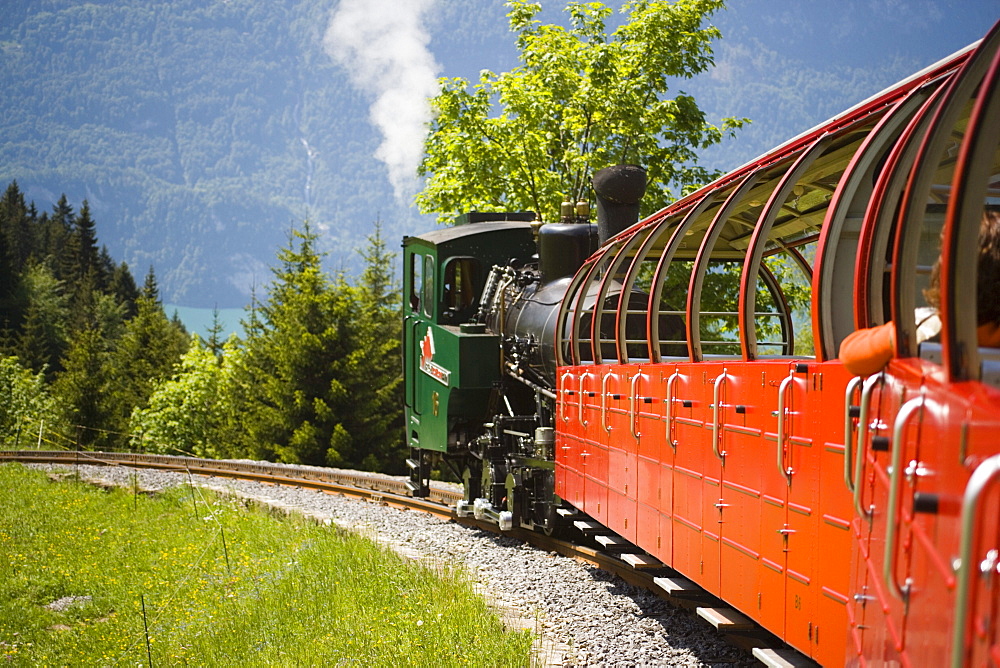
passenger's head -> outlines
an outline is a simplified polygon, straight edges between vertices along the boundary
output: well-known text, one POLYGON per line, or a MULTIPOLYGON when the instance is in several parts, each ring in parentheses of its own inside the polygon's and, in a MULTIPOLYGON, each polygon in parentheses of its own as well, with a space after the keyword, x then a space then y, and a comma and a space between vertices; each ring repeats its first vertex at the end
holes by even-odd
MULTIPOLYGON (((984 211, 981 221, 979 235, 979 247, 977 271, 977 325, 992 323, 1000 324, 1000 209, 990 208, 984 211)), ((941 260, 939 256, 932 269, 929 286, 924 291, 924 296, 930 306, 940 309, 940 278, 941 260)))

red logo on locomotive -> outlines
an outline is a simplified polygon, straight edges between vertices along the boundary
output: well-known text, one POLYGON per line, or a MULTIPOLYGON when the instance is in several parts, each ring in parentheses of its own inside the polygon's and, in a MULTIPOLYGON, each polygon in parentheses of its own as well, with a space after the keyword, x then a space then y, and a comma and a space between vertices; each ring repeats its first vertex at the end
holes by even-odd
POLYGON ((432 330, 429 327, 425 336, 420 344, 420 370, 437 380, 443 384, 448 385, 450 377, 450 371, 444 368, 433 361, 435 350, 434 342, 432 334, 432 330))

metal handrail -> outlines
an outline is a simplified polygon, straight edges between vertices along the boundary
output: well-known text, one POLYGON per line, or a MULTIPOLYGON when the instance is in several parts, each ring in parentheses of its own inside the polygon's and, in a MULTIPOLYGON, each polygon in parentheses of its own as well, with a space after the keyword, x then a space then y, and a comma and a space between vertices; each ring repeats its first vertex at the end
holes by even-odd
MULTIPOLYGON (((572 391, 567 387, 566 378, 571 377, 574 375, 571 372, 567 371, 560 378, 560 383, 563 387, 562 391, 565 398, 572 391)), ((568 409, 563 416, 564 423, 569 421, 568 413, 568 409)), ((568 402, 564 398, 563 405, 568 406, 568 402)))
POLYGON ((636 386, 638 382, 642 377, 642 373, 638 372, 633 378, 631 382, 630 395, 630 430, 633 438, 638 439, 641 435, 636 428, 636 405, 637 397, 636 386))
POLYGON ((777 431, 777 466, 779 471, 786 480, 786 484, 790 487, 791 483, 792 469, 785 466, 785 420, 787 407, 785 398, 787 389, 794 380, 794 368, 789 370, 789 375, 783 379, 779 386, 778 395, 777 420, 778 420, 777 431))
POLYGON ((973 473, 968 482, 963 496, 961 520, 961 532, 958 567, 956 574, 956 589, 951 663, 952 668, 960 668, 965 665, 966 648, 965 643, 965 634, 970 603, 971 576, 974 564, 972 553, 974 545, 975 524, 979 503, 985 489, 1000 477, 1000 454, 992 456, 981 463, 973 473))
POLYGON ((884 382, 884 375, 880 373, 869 377, 864 381, 860 403, 860 413, 857 446, 854 453, 854 479, 855 483, 854 496, 854 507, 858 516, 871 520, 872 514, 871 509, 862 509, 861 504, 861 499, 863 488, 859 483, 863 470, 864 460, 865 442, 869 428, 868 417, 870 411, 871 397, 875 384, 884 382))
POLYGON ((925 400, 920 396, 908 401, 899 409, 893 429, 891 467, 886 524, 885 547, 882 574, 891 594, 898 599, 905 602, 909 597, 909 582, 900 588, 897 582, 894 571, 897 536, 899 529, 898 513, 900 479, 902 475, 902 455, 904 448, 903 438, 906 425, 913 417, 922 415, 925 400))
POLYGON ((607 404, 607 382, 609 377, 613 376, 618 377, 613 371, 609 371, 602 377, 601 394, 602 397, 601 402, 601 422, 602 426, 606 431, 610 432, 611 430, 610 426, 606 422, 607 404))
POLYGON ((855 489, 855 480, 852 476, 853 454, 853 420, 850 414, 851 402, 856 391, 863 382, 863 378, 859 376, 851 379, 848 384, 845 393, 845 399, 844 414, 845 418, 844 441, 845 452, 844 453, 844 478, 846 486, 849 492, 853 493, 855 489))
POLYGON ((673 436, 674 418, 673 414, 674 394, 674 390, 676 382, 681 376, 680 372, 676 370, 667 380, 667 393, 665 419, 666 423, 666 440, 675 453, 678 445, 673 436))
POLYGON ((719 450, 721 420, 720 415, 720 401, 721 387, 727 377, 727 370, 724 368, 722 373, 716 378, 713 390, 713 417, 712 440, 713 452, 718 459, 724 463, 725 459, 725 452, 719 450))
POLYGON ((589 422, 583 418, 584 379, 587 377, 595 377, 595 374, 588 372, 584 372, 580 377, 578 404, 578 420, 581 426, 585 428, 589 425, 589 422))

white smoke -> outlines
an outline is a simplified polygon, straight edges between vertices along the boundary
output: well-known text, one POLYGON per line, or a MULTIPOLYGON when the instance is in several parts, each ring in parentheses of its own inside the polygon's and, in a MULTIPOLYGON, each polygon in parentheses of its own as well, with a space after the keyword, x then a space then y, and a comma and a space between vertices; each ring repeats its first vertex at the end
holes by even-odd
POLYGON ((436 0, 341 0, 332 15, 324 39, 324 45, 328 54, 348 71, 354 86, 374 96, 369 117, 382 134, 382 141, 374 156, 386 165, 390 181, 397 197, 406 202, 416 191, 416 171, 421 159, 430 113, 429 98, 438 93, 437 74, 440 68, 428 48, 429 36, 422 24, 423 17, 436 0))

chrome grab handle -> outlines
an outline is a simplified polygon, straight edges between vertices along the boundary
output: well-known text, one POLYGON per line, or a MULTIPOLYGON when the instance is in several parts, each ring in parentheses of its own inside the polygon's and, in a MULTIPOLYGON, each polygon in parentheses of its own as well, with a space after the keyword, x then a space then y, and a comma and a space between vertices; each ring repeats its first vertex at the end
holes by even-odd
POLYGON ((846 388, 845 397, 844 415, 845 419, 844 440, 844 479, 848 491, 853 493, 855 489, 855 480, 852 476, 853 454, 853 421, 850 414, 851 402, 855 393, 860 385, 863 381, 862 377, 858 376, 851 379, 846 388))
POLYGON ((609 371, 602 377, 601 393, 602 397, 601 402, 601 423, 606 432, 611 430, 606 421, 607 405, 607 390, 606 390, 608 378, 615 375, 615 372, 609 371))
MULTIPOLYGON (((572 377, 573 374, 568 371, 562 375, 560 379, 560 383, 562 386, 562 393, 564 397, 570 392, 567 386, 566 380, 568 377, 572 377)), ((569 422, 568 410, 566 410, 562 418, 564 422, 569 422)), ((564 398, 563 404, 564 406, 568 405, 564 398)))
POLYGON ((584 372, 580 377, 578 404, 578 420, 581 426, 585 428, 588 426, 589 422, 583 418, 584 413, 583 412, 584 382, 585 378, 595 376, 589 372, 584 372))
POLYGON ((713 417, 712 440, 713 452, 717 458, 724 462, 725 452, 720 452, 719 446, 721 421, 720 414, 720 402, 721 386, 725 382, 727 375, 727 370, 724 368, 722 373, 716 378, 713 390, 713 417))
POLYGON ((666 439, 671 448, 676 452, 677 443, 673 436, 674 426, 673 406, 675 401, 674 392, 676 382, 680 377, 680 371, 676 371, 667 379, 667 388, 666 411, 665 417, 666 421, 666 439))
POLYGON ((905 602, 908 598, 908 589, 899 588, 894 571, 897 535, 899 528, 898 515, 900 480, 902 476, 902 454, 904 449, 903 438, 906 425, 913 417, 922 415, 924 398, 917 397, 908 401, 899 409, 893 429, 891 467, 886 524, 885 551, 883 557, 883 578, 894 597, 905 602))
POLYGON ((630 428, 632 436, 637 439, 640 437, 640 433, 636 430, 636 407, 637 391, 636 387, 638 382, 642 377, 642 373, 639 371, 631 381, 630 400, 630 428))
POLYGON ((857 443, 854 453, 854 505, 857 515, 871 520, 872 515, 871 511, 861 507, 861 499, 863 488, 860 482, 864 464, 864 446, 869 428, 868 419, 872 393, 876 384, 884 382, 884 376, 880 373, 869 377, 864 382, 860 402, 860 413, 857 443))
POLYGON ((959 552, 959 561, 956 574, 956 589, 951 664, 952 668, 960 668, 966 665, 966 627, 968 619, 971 578, 975 565, 973 557, 975 526, 979 502, 985 490, 1000 477, 1000 454, 992 456, 981 463, 973 473, 968 482, 963 496, 961 520, 961 534, 959 552))
POLYGON ((778 422, 777 427, 777 466, 780 473, 785 477, 787 485, 791 486, 791 479, 792 471, 785 466, 785 438, 786 396, 787 388, 794 382, 794 369, 790 369, 788 377, 784 378, 779 386, 778 395, 777 418, 778 422))

